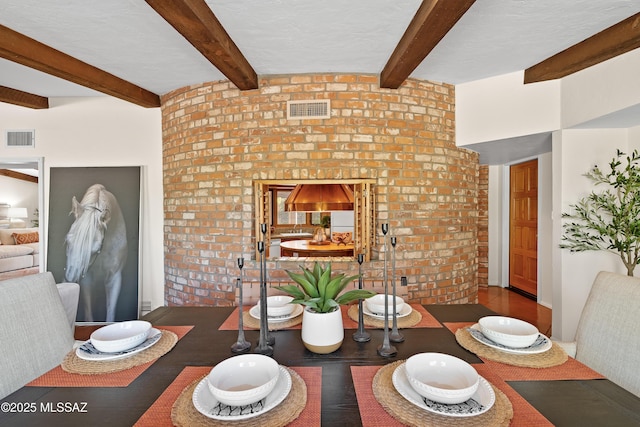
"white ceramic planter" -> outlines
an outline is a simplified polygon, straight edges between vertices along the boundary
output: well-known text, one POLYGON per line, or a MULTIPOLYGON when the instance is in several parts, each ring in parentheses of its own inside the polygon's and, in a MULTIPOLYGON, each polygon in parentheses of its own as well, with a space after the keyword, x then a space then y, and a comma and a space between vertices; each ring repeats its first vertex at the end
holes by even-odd
POLYGON ((327 354, 336 351, 342 344, 344 337, 344 329, 342 319, 342 314, 339 308, 332 312, 328 313, 316 313, 305 307, 303 314, 301 335, 302 333, 302 340, 305 346, 309 351, 320 354, 327 354))

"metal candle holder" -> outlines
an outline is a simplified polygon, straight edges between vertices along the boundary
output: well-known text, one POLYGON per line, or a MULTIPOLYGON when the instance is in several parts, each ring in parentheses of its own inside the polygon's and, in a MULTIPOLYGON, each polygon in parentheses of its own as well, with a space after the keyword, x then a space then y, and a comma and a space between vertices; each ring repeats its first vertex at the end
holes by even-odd
POLYGON ((398 330, 397 323, 396 299, 396 274, 395 276, 396 268, 396 243, 397 241, 395 236, 391 237, 392 253, 392 296, 393 306, 392 331, 390 335, 390 340, 395 343, 403 342, 405 338, 398 330))
MULTIPOLYGON (((268 281, 268 277, 266 263, 267 259, 266 252, 267 242, 266 238, 267 228, 267 223, 261 223, 262 240, 265 246, 264 256, 262 258, 262 266, 264 273, 264 299, 265 309, 264 313, 267 313, 268 310, 267 305, 267 296, 266 285, 268 281)), ((275 343, 275 338, 273 334, 269 331, 268 326, 268 316, 265 315, 265 323, 267 326, 265 327, 267 340, 267 343, 272 347, 275 343)))
POLYGON ((240 276, 237 280, 236 286, 239 290, 239 306, 238 304, 239 318, 238 322, 239 324, 238 331, 238 335, 237 342, 231 346, 231 351, 234 353, 242 353, 247 351, 251 348, 251 344, 245 339, 243 325, 243 274, 244 258, 238 258, 237 263, 240 270, 240 276))
MULTIPOLYGON (((370 341, 371 337, 369 333, 365 331, 364 326, 363 301, 362 299, 359 299, 358 306, 358 327, 357 331, 353 335, 354 341, 359 342, 366 342, 370 341)), ((364 254, 358 254, 357 259, 359 266, 359 278, 358 287, 361 291, 363 288, 362 265, 364 258, 364 254)))
POLYGON ((260 310, 260 332, 258 344, 254 351, 257 353, 269 356, 273 355, 273 347, 268 342, 268 321, 267 316, 266 285, 264 260, 265 242, 260 240, 257 244, 258 250, 260 254, 260 310))
POLYGON ((397 355, 397 349, 393 346, 390 345, 388 318, 388 285, 387 262, 387 254, 388 250, 387 243, 388 223, 382 223, 382 232, 384 236, 384 264, 383 277, 385 293, 384 304, 385 305, 384 312, 384 335, 383 344, 378 347, 377 351, 380 356, 387 357, 391 357, 397 355))

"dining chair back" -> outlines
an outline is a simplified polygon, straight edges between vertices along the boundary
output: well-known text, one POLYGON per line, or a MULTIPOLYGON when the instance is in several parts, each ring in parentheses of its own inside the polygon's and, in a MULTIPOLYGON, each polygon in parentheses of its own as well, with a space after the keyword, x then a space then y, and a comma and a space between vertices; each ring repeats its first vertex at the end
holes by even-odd
POLYGON ((636 395, 640 397, 640 334, 637 330, 640 326, 640 278, 608 272, 600 272, 594 282, 579 321, 576 336, 576 359, 602 374, 612 381, 636 395))
POLYGON ((22 386, 58 365, 74 345, 73 331, 69 324, 75 319, 74 300, 77 311, 79 288, 78 284, 63 284, 57 286, 51 272, 46 272, 0 281, 0 399, 5 397, 22 386), (63 297, 69 307, 65 310, 63 297))

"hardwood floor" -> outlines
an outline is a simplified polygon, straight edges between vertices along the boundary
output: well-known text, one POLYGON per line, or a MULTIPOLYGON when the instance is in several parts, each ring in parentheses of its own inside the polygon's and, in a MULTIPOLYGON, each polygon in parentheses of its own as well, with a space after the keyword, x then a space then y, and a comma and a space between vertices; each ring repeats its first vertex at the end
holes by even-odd
POLYGON ((521 319, 535 325, 542 334, 550 337, 552 332, 551 327, 551 309, 538 304, 533 300, 508 289, 495 286, 480 287, 478 291, 478 302, 484 305, 490 309, 502 315, 521 319))

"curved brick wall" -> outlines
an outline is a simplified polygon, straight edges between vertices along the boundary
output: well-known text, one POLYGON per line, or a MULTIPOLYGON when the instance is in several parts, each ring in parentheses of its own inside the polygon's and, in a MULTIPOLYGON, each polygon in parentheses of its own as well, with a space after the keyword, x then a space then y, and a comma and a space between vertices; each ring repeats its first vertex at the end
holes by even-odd
MULTIPOLYGON (((409 287, 398 290, 410 300, 427 304, 476 302, 477 286, 478 157, 475 153, 455 147, 454 86, 426 81, 408 80, 399 90, 379 89, 376 75, 292 75, 263 77, 258 90, 240 91, 227 81, 208 83, 176 90, 162 97, 165 228, 165 296, 168 305, 232 305, 236 298, 233 286, 239 274, 235 259, 245 257, 245 297, 256 299, 258 295, 258 264, 253 258, 255 241, 252 184, 255 179, 371 178, 376 179, 377 221, 390 223, 391 234, 397 235, 396 260, 396 277, 408 276, 409 287), (286 100, 331 98, 331 120, 286 121, 286 100)), ((382 264, 380 253, 375 251, 371 262, 363 265, 366 287, 382 290, 382 264)), ((268 261, 269 282, 288 281, 283 269, 298 269, 298 261, 268 261)), ((333 270, 357 274, 358 262, 334 262, 333 270)))

